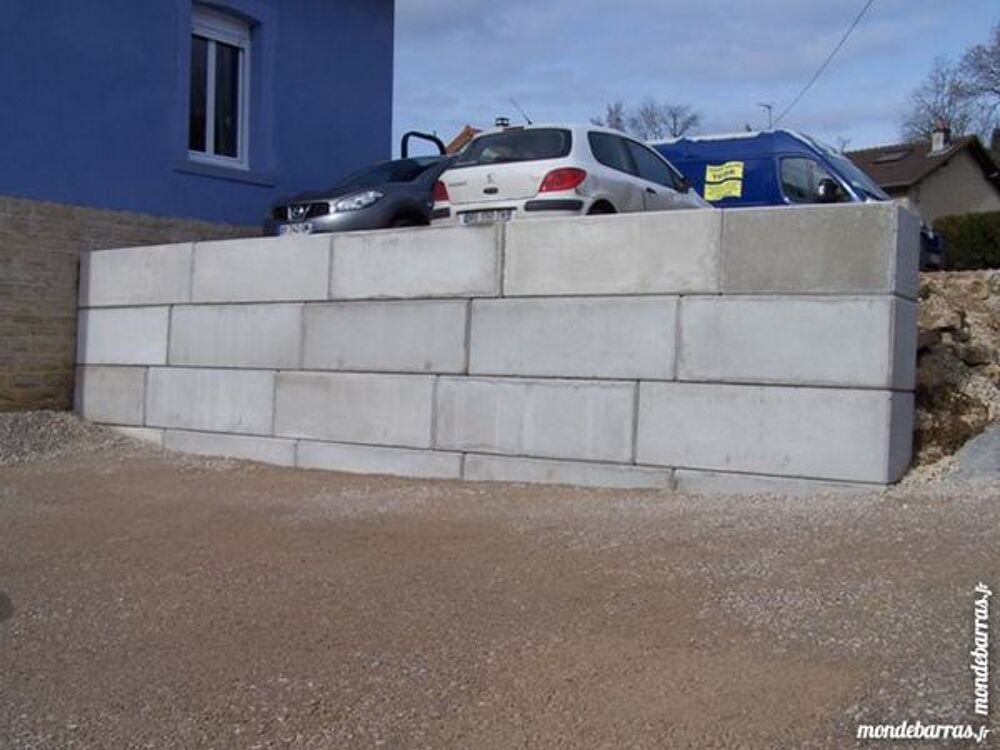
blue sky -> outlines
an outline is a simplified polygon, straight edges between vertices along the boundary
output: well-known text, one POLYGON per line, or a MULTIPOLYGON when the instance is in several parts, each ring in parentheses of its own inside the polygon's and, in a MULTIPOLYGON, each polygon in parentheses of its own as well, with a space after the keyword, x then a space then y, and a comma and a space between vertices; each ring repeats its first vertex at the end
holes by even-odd
MULTIPOLYGON (((616 0, 396 0, 394 127, 396 138, 407 129, 428 129, 449 140, 464 124, 490 125, 497 114, 519 119, 508 99, 515 98, 535 121, 585 122, 615 99, 631 105, 647 98, 693 105, 703 116, 702 132, 727 132, 766 124, 766 114, 756 103, 772 101, 777 115, 810 78, 863 5, 863 0, 616 0)), ((808 133, 834 144, 843 137, 852 149, 898 141, 900 118, 910 91, 921 82, 938 55, 957 59, 969 45, 986 41, 990 27, 1000 19, 996 0, 877 0, 823 75, 781 124, 808 133)))

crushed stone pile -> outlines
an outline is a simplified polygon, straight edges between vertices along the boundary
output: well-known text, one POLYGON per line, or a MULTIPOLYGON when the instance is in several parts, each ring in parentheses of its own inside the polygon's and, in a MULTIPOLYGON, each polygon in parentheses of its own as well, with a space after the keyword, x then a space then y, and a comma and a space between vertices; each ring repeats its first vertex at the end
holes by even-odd
POLYGON ((0 413, 0 466, 25 463, 50 458, 113 451, 130 453, 142 448, 139 444, 109 429, 88 423, 71 412, 39 411, 0 413))
POLYGON ((916 396, 915 465, 925 465, 939 461, 953 454, 968 440, 984 431, 988 425, 1000 419, 1000 270, 937 272, 922 274, 920 290, 918 361, 916 396))

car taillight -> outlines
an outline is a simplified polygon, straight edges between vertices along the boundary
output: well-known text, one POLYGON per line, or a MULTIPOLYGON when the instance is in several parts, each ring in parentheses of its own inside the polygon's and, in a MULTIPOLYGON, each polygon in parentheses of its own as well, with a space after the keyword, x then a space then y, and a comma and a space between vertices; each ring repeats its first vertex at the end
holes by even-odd
POLYGON ((587 177, 586 171, 578 168, 569 167, 556 169, 549 172, 542 181, 539 192, 552 192, 569 190, 574 189, 580 185, 587 177))
POLYGON ((434 185, 433 196, 434 203, 450 202, 450 198, 445 183, 439 179, 434 185))

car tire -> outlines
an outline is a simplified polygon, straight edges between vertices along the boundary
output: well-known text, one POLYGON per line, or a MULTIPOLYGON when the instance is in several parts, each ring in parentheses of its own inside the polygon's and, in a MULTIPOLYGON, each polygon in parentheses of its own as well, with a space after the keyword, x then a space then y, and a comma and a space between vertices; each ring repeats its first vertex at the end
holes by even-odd
POLYGON ((414 227, 419 225, 419 223, 409 216, 400 216, 393 219, 389 224, 389 228, 401 228, 414 227))
POLYGON ((587 215, 607 215, 616 213, 615 207, 606 201, 598 201, 588 210, 587 215))

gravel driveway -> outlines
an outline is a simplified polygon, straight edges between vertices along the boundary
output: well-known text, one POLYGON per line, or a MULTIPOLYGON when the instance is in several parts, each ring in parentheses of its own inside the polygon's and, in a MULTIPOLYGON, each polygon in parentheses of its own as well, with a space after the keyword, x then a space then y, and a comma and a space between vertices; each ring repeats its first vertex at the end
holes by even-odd
POLYGON ((972 590, 980 580, 1000 588, 1000 488, 984 484, 925 484, 862 496, 704 498, 672 494, 401 480, 301 471, 230 461, 195 459, 119 445, 0 467, 0 747, 607 748, 851 747, 858 722, 972 720, 972 590))

